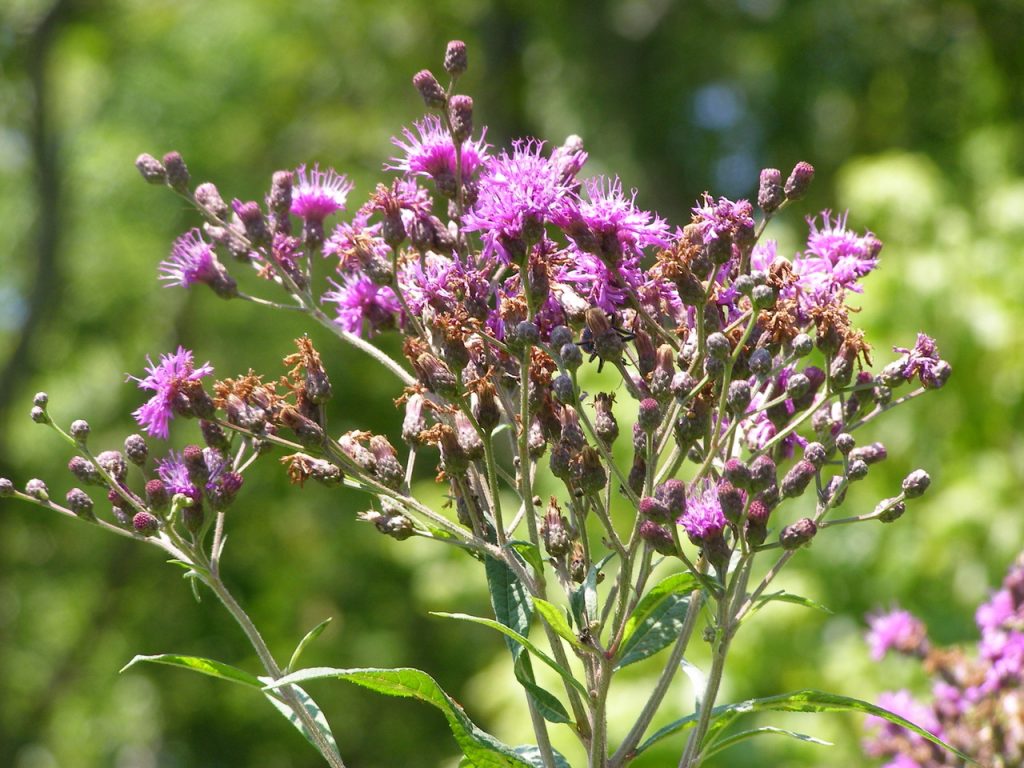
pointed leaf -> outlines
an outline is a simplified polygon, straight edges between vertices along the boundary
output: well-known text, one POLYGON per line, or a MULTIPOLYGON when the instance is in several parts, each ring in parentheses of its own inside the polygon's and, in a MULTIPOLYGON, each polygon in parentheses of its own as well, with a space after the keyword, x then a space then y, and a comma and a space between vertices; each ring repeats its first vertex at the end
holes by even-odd
POLYGON ((538 573, 543 572, 543 559, 539 548, 530 542, 521 540, 512 540, 507 543, 514 551, 538 573))
POLYGON ((576 688, 585 696, 589 695, 585 686, 576 679, 571 672, 559 665, 556 661, 541 650, 525 636, 519 634, 499 623, 489 619, 463 614, 458 614, 435 612, 431 612, 431 615, 479 624, 496 630, 511 638, 524 647, 538 659, 544 663, 565 679, 568 683, 576 688))
POLYGON ((533 598, 534 609, 554 631, 564 639, 570 642, 573 646, 582 650, 586 648, 579 640, 573 632, 561 609, 550 603, 539 598, 533 598))
MULTIPOLYGON (((291 686, 291 690, 297 695, 301 704, 311 716, 321 734, 330 746, 333 753, 340 758, 336 742, 328 722, 316 702, 301 688, 297 686, 291 686)), ((310 732, 289 705, 282 701, 278 691, 273 692, 264 690, 263 694, 274 707, 319 751, 320 747, 310 732)), ((273 683, 273 679, 269 677, 259 677, 261 684, 269 685, 273 683)))
POLYGON ((756 601, 753 609, 748 616, 760 609, 770 602, 784 602, 818 610, 830 615, 834 612, 822 604, 808 598, 798 595, 788 593, 784 591, 779 592, 761 596, 756 601))
MULTIPOLYGON (((954 754, 961 759, 976 764, 974 760, 903 717, 868 702, 853 698, 811 689, 714 707, 712 718, 717 718, 726 715, 734 715, 760 711, 816 712, 830 712, 853 711, 877 716, 905 728, 954 754)), ((692 714, 660 729, 639 746, 634 754, 639 754, 665 737, 692 727, 697 722, 697 714, 692 714)))
MULTIPOLYGON (((618 652, 618 660, 615 668, 619 669, 652 656, 677 639, 682 630, 690 599, 689 594, 697 583, 694 579, 682 595, 670 585, 654 594, 665 582, 656 586, 642 601, 630 619, 631 623, 638 615, 643 617, 633 626, 631 633, 628 624, 624 640, 618 652), (646 606, 643 600, 648 600, 646 606)), ((677 576, 689 576, 689 574, 677 574, 677 576)), ((685 584, 681 580, 675 584, 685 584)))
POLYGON ((205 658, 175 654, 159 654, 155 655, 137 655, 119 671, 123 672, 141 662, 164 664, 174 666, 217 678, 245 685, 250 687, 261 688, 263 684, 256 676, 228 664, 205 658))
POLYGON ((383 694, 416 699, 432 705, 441 711, 464 755, 478 768, 532 768, 531 764, 518 756, 513 749, 479 728, 472 722, 460 706, 427 674, 419 670, 410 668, 388 669, 371 668, 361 669, 310 668, 295 672, 276 681, 268 688, 320 679, 336 679, 348 681, 383 694))
POLYGON ((597 578, 602 569, 616 553, 612 552, 607 555, 597 563, 591 566, 582 584, 570 593, 570 609, 577 627, 582 632, 589 622, 597 619, 599 610, 597 588, 597 578))
MULTIPOLYGON (((526 588, 507 564, 491 557, 485 557, 485 571, 492 605, 497 621, 519 634, 524 636, 528 634, 531 617, 530 597, 526 588)), ((515 660, 521 651, 521 646, 506 635, 506 643, 515 660)))
POLYGON ((833 743, 816 738, 808 735, 771 726, 764 726, 731 735, 717 742, 703 753, 701 757, 706 758, 718 753, 744 740, 761 735, 778 735, 785 736, 810 743, 826 746, 833 746, 833 743))
POLYGON ((564 724, 575 725, 568 713, 557 697, 540 686, 535 682, 529 654, 525 652, 519 656, 514 665, 514 673, 517 680, 527 692, 542 717, 550 722, 564 724))
POLYGON ((623 637, 623 642, 627 641, 641 623, 664 601, 672 595, 688 595, 700 585, 694 576, 687 572, 681 572, 670 576, 658 583, 647 592, 637 605, 627 622, 623 637))
POLYGON ((284 671, 287 673, 294 670, 302 654, 307 646, 321 634, 332 621, 332 617, 328 617, 308 632, 299 643, 293 653, 289 662, 284 671))
MULTIPOLYGON (((523 745, 514 748, 514 752, 521 758, 527 761, 531 768, 544 768, 544 762, 540 751, 538 747, 534 745, 523 745)), ((552 749, 555 768, 571 768, 570 764, 566 758, 556 750, 552 749)))

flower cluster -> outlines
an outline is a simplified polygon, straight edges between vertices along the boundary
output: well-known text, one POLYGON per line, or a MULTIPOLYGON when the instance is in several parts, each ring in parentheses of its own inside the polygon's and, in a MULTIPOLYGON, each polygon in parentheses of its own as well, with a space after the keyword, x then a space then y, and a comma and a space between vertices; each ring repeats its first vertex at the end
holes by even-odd
MULTIPOLYGON (((814 172, 799 162, 785 181, 779 169, 764 169, 755 202, 702 195, 681 227, 642 207, 618 177, 588 176, 583 141, 573 135, 557 146, 529 137, 495 151, 474 128, 473 101, 454 88, 467 63, 465 46, 454 40, 446 55, 447 89, 426 69, 412 79, 430 113, 392 140, 399 153, 383 165, 387 177, 349 214, 354 187, 344 174, 315 166, 274 173, 263 202, 234 200, 227 206, 214 183, 193 184, 180 154, 138 158, 143 177, 189 198, 206 222, 181 236, 157 271, 168 286, 208 285, 223 298, 300 311, 388 369, 401 381, 402 447, 365 430, 332 436, 326 424, 332 384, 311 341, 301 338, 280 379, 250 373, 213 382, 211 395, 200 381, 213 372, 184 348, 149 365, 138 385, 156 394, 133 415, 151 436, 165 438, 175 417, 197 418, 204 441, 149 465, 140 449, 145 493, 130 491, 121 454, 92 456, 73 424, 69 438, 81 449, 71 471, 103 485, 113 506, 112 528, 157 543, 222 591, 214 565, 223 547, 224 511, 240 490, 242 470, 274 449, 293 483, 344 484, 369 496, 362 518, 398 541, 416 536, 470 550, 513 585, 501 600, 522 594, 519 624, 495 605, 508 630, 526 635, 535 608, 546 617, 552 656, 562 665, 567 705, 537 686, 517 660, 517 677, 550 720, 569 724, 594 766, 607 764, 606 696, 618 668, 661 651, 678 638, 651 703, 609 760, 618 766, 631 760, 702 615, 716 647, 699 718, 679 764, 700 764, 730 640, 744 619, 771 597, 765 589, 797 550, 828 528, 868 521, 895 522, 931 482, 923 469, 907 474, 900 490, 867 513, 836 517, 852 486, 888 455, 884 446, 854 436, 889 410, 943 385, 952 370, 925 334, 875 374, 870 346, 846 302, 879 263, 880 240, 848 226, 848 214, 810 216, 805 246, 789 259, 761 235, 771 218, 802 198, 814 172), (413 481, 423 461, 430 461, 451 502, 451 514, 430 508, 413 495, 413 481), (647 630, 653 600, 662 616, 686 615, 682 626, 639 641, 630 634, 647 630), (384 332, 400 334, 404 361, 392 359, 367 340, 384 332), (657 590, 651 582, 658 567, 674 567, 688 579, 657 590), (559 483, 544 512, 534 490, 543 471, 559 483), (814 513, 794 520, 783 502, 811 493, 814 513), (759 584, 751 583, 754 561, 776 558, 759 584), (579 659, 583 680, 575 680, 565 664, 570 652, 579 659), (634 401, 637 417, 620 429, 626 400, 634 401), (619 440, 629 444, 627 463, 615 461, 619 440), (567 620, 548 600, 568 605, 567 620)), ((908 619, 877 620, 875 650, 921 648, 923 633, 908 619)), ((0 493, 53 506, 39 480, 20 492, 5 480, 0 493)), ((100 523, 87 496, 76 488, 63 511, 100 523)), ((558 764, 545 732, 538 733, 538 766, 558 764)), ((43 402, 34 417, 53 426, 43 402)))
MULTIPOLYGON (((925 625, 906 611, 896 610, 871 617, 868 639, 875 659, 893 651, 919 660, 933 679, 931 701, 916 701, 907 690, 883 695, 879 705, 899 714, 966 753, 981 765, 998 767, 1020 765, 1024 759, 1024 595, 1024 555, 1009 570, 1000 589, 977 609, 975 619, 981 637, 973 654, 961 648, 934 648, 928 642, 925 625)), ((888 768, 933 768, 962 765, 961 761, 907 730, 875 718, 868 721, 874 732, 865 743, 865 750, 870 756, 886 758, 888 768)))

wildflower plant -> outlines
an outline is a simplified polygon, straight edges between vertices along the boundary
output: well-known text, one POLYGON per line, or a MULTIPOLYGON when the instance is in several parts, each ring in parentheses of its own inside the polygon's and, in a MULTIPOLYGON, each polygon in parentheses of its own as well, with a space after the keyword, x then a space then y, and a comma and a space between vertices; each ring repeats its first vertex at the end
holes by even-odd
POLYGON ((193 183, 181 155, 140 156, 136 163, 145 180, 168 187, 194 206, 204 222, 179 237, 157 271, 168 287, 209 286, 218 297, 301 313, 394 374, 403 446, 366 431, 332 432, 331 379, 308 336, 284 359, 285 375, 252 372, 221 378, 183 346, 130 377, 150 397, 133 415, 148 437, 163 441, 182 419, 196 420, 201 438, 180 452, 153 451, 153 440, 131 434, 121 450, 94 451, 85 420, 61 429, 40 393, 31 412, 77 451, 68 468, 80 484, 59 504, 40 479, 22 489, 0 479, 0 496, 22 499, 159 548, 218 597, 246 634, 263 667, 257 674, 205 658, 162 653, 133 659, 175 665, 251 686, 294 723, 332 767, 345 765, 325 716, 301 686, 311 680, 333 678, 430 703, 443 713, 468 765, 568 767, 570 760, 551 747, 550 729, 568 729, 580 747, 572 764, 619 768, 663 740, 678 739, 681 767, 697 766, 736 742, 767 732, 808 738, 771 727, 742 731, 736 722, 747 712, 849 710, 872 713, 939 744, 935 733, 870 703, 810 690, 725 705, 717 700, 732 642, 742 626, 771 601, 811 602, 772 588, 778 574, 815 536, 839 534, 851 523, 895 522, 930 483, 924 470, 914 471, 870 512, 839 514, 873 464, 886 459, 885 446, 860 437, 881 415, 943 385, 951 370, 927 335, 895 351, 876 374, 870 346, 848 303, 879 263, 880 239, 850 227, 846 213, 810 215, 805 248, 788 258, 762 237, 769 220, 802 199, 814 175, 810 164, 762 171, 755 203, 703 195, 681 228, 640 207, 618 177, 586 177, 583 141, 574 135, 557 147, 530 137, 496 150, 475 127, 472 99, 454 90, 468 57, 457 40, 445 53, 446 87, 426 69, 412 78, 430 113, 393 140, 396 154, 383 165, 388 177, 356 208, 353 184, 342 174, 315 166, 276 172, 264 200, 226 202, 214 183, 193 183), (491 596, 493 616, 441 615, 502 633, 535 733, 535 743, 511 748, 481 729, 429 675, 416 669, 300 669, 301 652, 323 627, 312 629, 282 666, 220 576, 232 504, 245 504, 244 477, 258 466, 283 470, 298 487, 310 481, 363 494, 369 507, 359 517, 397 541, 419 536, 477 559, 491 596), (624 667, 655 656, 662 669, 623 740, 609 740, 607 708, 614 678, 624 667), (649 727, 681 667, 699 688, 693 713, 650 734, 649 727), (422 466, 433 467, 451 507, 438 510, 412 495, 412 478, 422 466), (404 359, 393 359, 370 342, 379 334, 400 334, 404 359), (687 659, 700 642, 711 646, 710 668, 700 671, 687 659), (796 518, 788 502, 808 495, 814 512, 796 518), (263 280, 252 296, 239 287, 248 268, 263 280), (538 664, 555 672, 556 689, 538 683, 538 664))

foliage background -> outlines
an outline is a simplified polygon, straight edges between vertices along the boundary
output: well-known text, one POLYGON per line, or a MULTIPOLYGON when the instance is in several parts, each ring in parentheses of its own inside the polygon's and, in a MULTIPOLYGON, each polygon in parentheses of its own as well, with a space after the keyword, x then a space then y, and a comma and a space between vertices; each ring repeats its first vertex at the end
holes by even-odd
MULTIPOLYGON (((922 615, 940 643, 974 639, 972 611, 1024 544, 1021 510, 1024 357, 1018 353, 1024 279, 1024 57, 1019 48, 1024 12, 1018 0, 741 0, 690 2, 676 0, 357 2, 258 0, 10 0, 0 15, 0 473, 21 483, 38 474, 60 497, 71 484, 63 448, 26 418, 33 391, 45 389, 57 419, 89 418, 96 445, 117 446, 140 396, 122 377, 180 341, 226 374, 252 368, 274 373, 302 326, 294 319, 220 301, 207 292, 162 291, 153 278, 173 238, 197 221, 172 195, 144 187, 131 163, 139 152, 182 151, 196 180, 213 179, 228 197, 259 198, 273 170, 319 160, 349 174, 366 194, 393 150, 388 139, 423 111, 408 79, 420 67, 438 67, 446 39, 467 40, 472 66, 463 83, 493 144, 527 134, 557 142, 579 132, 591 153, 590 171, 619 173, 644 205, 681 224, 699 193, 753 195, 758 169, 808 159, 819 169, 811 198, 773 232, 791 245, 804 233, 802 216, 826 206, 851 211, 851 226, 872 229, 886 244, 882 270, 870 278, 861 318, 883 363, 892 344, 910 346, 918 328, 933 333, 956 372, 946 389, 900 412, 872 433, 891 453, 847 502, 869 508, 918 465, 932 471, 933 490, 896 525, 842 530, 799 557, 785 584, 833 608, 830 617, 788 607, 768 611, 737 640, 723 701, 812 686, 871 699, 882 689, 923 683, 900 661, 872 664, 860 639, 864 612, 896 601, 922 615)), ((197 607, 176 569, 163 566, 157 553, 25 507, 0 506, 0 764, 21 768, 120 766, 314 766, 315 756, 285 722, 249 692, 161 667, 116 673, 133 654, 178 650, 254 667, 241 635, 210 597, 197 607)), ((315 488, 288 494, 280 472, 253 472, 233 516, 225 570, 280 657, 322 617, 336 617, 305 662, 335 666, 416 666, 431 672, 486 727, 513 744, 529 734, 498 636, 429 618, 427 610, 487 612, 470 560, 386 539, 354 520, 360 499, 315 488)), ((351 766, 453 765, 455 747, 436 711, 326 682, 315 689, 351 766)), ((394 382, 365 359, 313 331, 334 377, 333 427, 395 432, 394 382)), ((862 765, 859 718, 791 716, 770 719, 838 742, 832 750, 769 740, 721 755, 718 765, 862 765)), ((624 711, 640 707, 647 667, 612 694, 624 711)), ((670 699, 681 712, 691 696, 681 683, 670 699)), ((679 744, 643 763, 665 765, 679 744)))

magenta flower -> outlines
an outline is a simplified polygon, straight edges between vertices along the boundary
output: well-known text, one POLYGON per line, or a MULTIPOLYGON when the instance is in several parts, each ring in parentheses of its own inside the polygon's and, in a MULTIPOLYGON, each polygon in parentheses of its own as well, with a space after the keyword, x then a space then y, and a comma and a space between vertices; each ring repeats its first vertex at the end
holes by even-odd
POLYGON ((846 229, 847 214, 837 215, 833 221, 828 210, 821 214, 823 222, 822 228, 818 229, 815 216, 807 218, 810 230, 805 251, 794 260, 793 267, 799 279, 798 284, 802 297, 806 303, 813 306, 826 304, 846 291, 863 292, 857 282, 877 266, 881 242, 870 232, 860 235, 846 229))
POLYGON ((544 224, 565 216, 571 201, 571 189, 559 164, 542 155, 543 143, 533 139, 514 141, 512 154, 503 151, 500 155, 486 159, 478 184, 478 195, 476 203, 463 219, 464 231, 481 231, 486 258, 496 254, 506 262, 510 261, 516 249, 510 250, 514 243, 519 250, 524 244, 524 236, 533 241, 539 239, 544 224))
POLYGON ((922 622, 905 610, 894 610, 889 612, 874 614, 868 617, 870 629, 867 638, 871 651, 871 657, 878 662, 891 650, 911 654, 920 652, 926 642, 926 629, 922 622))
POLYGON ((595 255, 572 249, 569 264, 561 269, 558 276, 560 282, 573 284, 577 293, 588 301, 591 305, 599 307, 609 313, 613 313, 620 307, 628 302, 627 285, 635 290, 643 281, 643 274, 636 258, 625 259, 614 269, 595 255))
POLYGON ((335 290, 324 293, 321 301, 338 304, 335 322, 346 331, 361 335, 365 328, 368 335, 392 323, 400 309, 399 303, 391 288, 375 284, 370 278, 360 273, 354 273, 344 277, 341 285, 330 279, 329 281, 335 290))
POLYGON ((416 259, 408 261, 399 268, 398 281, 403 297, 412 313, 419 316, 428 304, 439 310, 452 307, 460 301, 458 291, 464 271, 462 265, 456 260, 434 253, 428 253, 423 260, 416 259))
POLYGON ((686 508, 682 515, 677 519, 677 523, 683 527, 692 543, 701 546, 721 538, 727 524, 721 505, 716 487, 710 484, 704 484, 701 488, 691 487, 687 495, 686 508))
MULTIPOLYGON (((454 179, 456 172, 456 158, 453 140, 437 116, 429 115, 422 120, 413 123, 416 133, 405 127, 402 132, 404 139, 392 138, 392 143, 402 151, 403 156, 391 158, 391 163, 384 166, 386 170, 399 170, 410 176, 422 176, 436 179, 446 177, 454 179)), ((467 179, 476 172, 486 157, 489 147, 482 136, 476 140, 465 139, 461 147, 462 178, 467 179)))
POLYGON ((732 238, 741 231, 754 231, 753 208, 749 201, 741 200, 734 202, 722 196, 716 201, 706 192, 702 199, 703 204, 692 207, 694 218, 700 229, 705 244, 724 237, 732 238))
POLYGON ((166 458, 157 461, 156 471, 159 478, 172 494, 180 493, 188 496, 198 502, 201 497, 200 491, 191 481, 181 453, 171 450, 166 458))
MULTIPOLYGON (((907 690, 879 694, 878 705, 902 717, 941 739, 946 738, 935 712, 929 707, 915 700, 907 690)), ((865 721, 866 727, 878 727, 882 730, 874 739, 865 743, 865 750, 872 756, 882 756, 888 752, 894 736, 902 735, 910 739, 913 744, 928 745, 924 738, 874 715, 869 715, 865 721)))
POLYGON ((381 228, 379 224, 368 225, 359 215, 353 222, 342 222, 337 225, 323 247, 323 255, 337 257, 339 262, 336 268, 340 271, 352 271, 360 269, 374 259, 391 259, 391 249, 379 234, 381 228))
POLYGON ((575 228, 582 224, 595 239, 598 249, 605 255, 619 254, 629 257, 639 257, 645 247, 652 246, 667 247, 670 241, 668 223, 655 214, 638 209, 635 204, 636 190, 627 198, 622 189, 621 180, 617 177, 612 179, 600 176, 583 181, 586 196, 570 203, 556 222, 571 235, 575 228))
POLYGON ((160 274, 159 278, 167 283, 168 287, 176 286, 187 287, 197 283, 205 283, 215 290, 219 295, 227 297, 236 294, 236 284, 216 257, 213 247, 203 240, 198 228, 194 228, 175 240, 169 257, 161 262, 158 268, 160 274))
POLYGON ((894 351, 904 354, 902 359, 903 365, 902 374, 905 379, 909 380, 916 375, 923 385, 938 388, 944 381, 944 377, 948 375, 948 370, 942 371, 946 366, 940 358, 935 341, 924 333, 918 333, 916 342, 913 350, 894 346, 894 351))
POLYGON ((297 178, 292 194, 291 213, 308 221, 321 222, 329 215, 345 208, 348 194, 354 186, 347 178, 331 169, 320 171, 318 165, 314 165, 308 176, 306 166, 302 165, 296 171, 297 178))
POLYGON ((184 382, 195 382, 214 371, 208 362, 198 368, 194 367, 192 352, 179 345, 177 353, 161 355, 159 364, 154 365, 151 359, 147 356, 147 376, 143 379, 129 375, 128 379, 136 381, 140 388, 152 390, 156 393, 148 402, 133 412, 134 419, 150 434, 163 439, 167 439, 169 422, 175 411, 175 401, 184 382))

